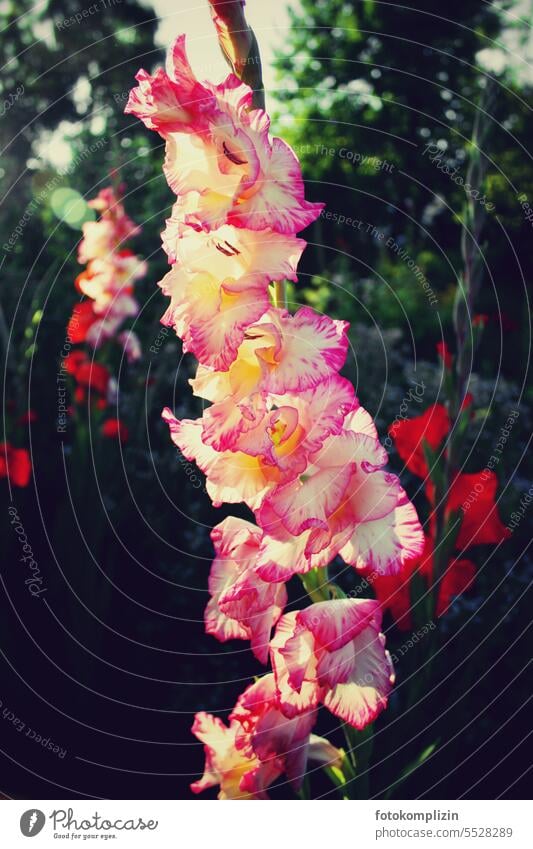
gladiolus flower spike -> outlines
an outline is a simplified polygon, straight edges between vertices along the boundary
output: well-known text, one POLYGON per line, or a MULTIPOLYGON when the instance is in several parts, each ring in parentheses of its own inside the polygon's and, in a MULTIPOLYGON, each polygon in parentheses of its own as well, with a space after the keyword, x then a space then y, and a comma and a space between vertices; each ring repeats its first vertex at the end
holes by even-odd
POLYGON ((297 612, 285 613, 287 580, 327 565, 338 555, 359 573, 370 568, 381 576, 392 577, 424 550, 424 537, 418 516, 396 476, 385 469, 387 458, 371 416, 360 404, 350 382, 339 375, 348 351, 347 324, 304 307, 292 314, 271 298, 271 285, 287 279, 297 282, 297 266, 306 242, 296 235, 318 217, 323 205, 306 200, 299 160, 286 142, 270 135, 270 119, 264 110, 253 107, 251 89, 232 73, 219 85, 197 80, 188 61, 184 36, 179 36, 169 51, 165 69, 139 72, 126 109, 166 141, 164 174, 176 198, 162 237, 171 268, 159 285, 170 302, 161 321, 174 330, 199 363, 192 385, 194 394, 208 402, 201 419, 177 419, 168 407, 162 412, 173 441, 186 459, 195 461, 206 477, 206 490, 214 505, 244 502, 254 514, 256 523, 228 517, 211 531, 216 556, 211 568, 205 623, 207 631, 220 641, 247 640, 260 664, 271 662, 273 670, 248 688, 238 700, 227 725, 204 712, 197 714, 192 733, 205 745, 205 776, 191 786, 195 793, 217 784, 220 798, 265 798, 268 786, 283 773, 298 790, 310 757, 332 767, 343 763, 340 751, 312 733, 319 703, 355 729, 365 728, 384 710, 395 678, 382 631, 379 601, 342 599, 324 601, 297 612))

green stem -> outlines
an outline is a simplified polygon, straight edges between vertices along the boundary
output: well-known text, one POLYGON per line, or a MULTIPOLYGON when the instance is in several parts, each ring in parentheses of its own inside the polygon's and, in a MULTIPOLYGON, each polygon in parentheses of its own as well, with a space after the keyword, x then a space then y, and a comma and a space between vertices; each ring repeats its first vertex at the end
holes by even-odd
MULTIPOLYGON (((483 268, 483 260, 479 242, 486 218, 486 208, 476 200, 471 192, 464 206, 460 245, 463 267, 463 271, 454 306, 454 325, 457 347, 455 377, 456 385, 450 401, 450 414, 453 425, 460 414, 470 370, 470 364, 473 353, 471 320, 477 296, 480 290, 483 268)), ((481 193, 487 167, 487 160, 482 151, 492 122, 489 117, 492 108, 495 91, 494 85, 489 82, 476 112, 471 142, 469 149, 469 161, 466 179, 466 183, 481 193)), ((458 462, 451 444, 448 454, 449 466, 458 462)))
POLYGON ((353 794, 356 777, 356 774, 348 755, 343 749, 339 749, 343 756, 341 766, 324 766, 323 770, 330 780, 339 790, 342 794, 343 800, 349 800, 355 798, 353 794))
MULTIPOLYGON (((253 107, 265 110, 265 94, 263 85, 261 60, 258 42, 252 29, 247 23, 242 0, 228 0, 220 5, 209 0, 210 10, 216 30, 220 48, 226 61, 234 74, 253 90, 253 107)), ((288 309, 286 281, 278 281, 274 283, 273 303, 276 308, 288 309)))
POLYGON ((217 33, 220 48, 233 73, 253 90, 253 99, 252 104, 254 108, 265 109, 265 96, 262 78, 262 71, 260 54, 257 40, 252 29, 247 23, 242 0, 227 0, 223 3, 215 4, 210 0, 211 13, 217 33))
POLYGON ((274 294, 273 298, 274 306, 281 309, 288 309, 287 292, 287 286, 286 281, 276 281, 274 284, 274 294))
POLYGON ((303 800, 311 800, 310 789, 309 775, 307 773, 303 779, 302 785, 301 789, 297 793, 298 797, 303 800))
MULTIPOLYGON (((460 419, 466 414, 462 409, 467 387, 476 338, 472 331, 471 323, 472 315, 481 284, 483 265, 479 241, 486 217, 486 209, 470 194, 464 206, 460 242, 463 270, 456 294, 453 317, 456 340, 456 355, 453 372, 448 376, 445 385, 447 391, 450 422, 450 435, 445 461, 438 481, 434 479, 435 489, 434 501, 435 523, 433 568, 430 610, 430 619, 436 617, 439 590, 450 561, 459 530, 460 516, 447 514, 450 487, 460 466, 460 459, 465 431, 469 422, 460 419)), ((486 172, 486 158, 482 152, 491 123, 489 118, 494 92, 492 85, 488 85, 476 113, 469 151, 469 160, 466 183, 481 192, 486 172)), ((437 637, 432 640, 434 651, 437 644, 437 637)), ((426 665, 429 675, 431 658, 426 665)))
POLYGON ((330 600, 328 571, 326 566, 323 568, 315 568, 306 573, 299 576, 304 587, 312 602, 316 603, 330 600))
POLYGON ((360 799, 368 799, 370 794, 369 769, 373 748, 373 726, 370 724, 360 731, 345 723, 343 729, 347 744, 349 758, 354 771, 355 778, 351 783, 351 788, 350 797, 360 799))

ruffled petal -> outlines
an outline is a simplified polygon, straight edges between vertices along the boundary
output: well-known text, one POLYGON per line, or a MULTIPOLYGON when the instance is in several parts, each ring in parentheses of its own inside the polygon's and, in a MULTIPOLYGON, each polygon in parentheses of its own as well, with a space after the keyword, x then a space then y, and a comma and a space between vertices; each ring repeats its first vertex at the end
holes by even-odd
MULTIPOLYGON (((211 567, 208 584, 211 597, 207 605, 204 616, 206 632, 214 636, 222 642, 232 639, 249 639, 249 629, 228 611, 222 609, 220 601, 225 591, 232 587, 246 566, 246 561, 242 562, 236 559, 217 556, 213 562, 211 567)), ((242 535, 242 529, 239 525, 234 537, 237 551, 244 548, 244 544, 238 545, 237 538, 242 535)), ((233 526, 227 524, 219 533, 224 534, 233 526)))
POLYGON ((224 370, 231 365, 243 340, 246 328, 264 313, 269 305, 267 289, 251 288, 237 294, 228 290, 213 277, 206 273, 190 274, 175 266, 160 282, 163 292, 171 297, 171 304, 163 319, 163 323, 174 328, 183 341, 185 350, 194 354, 201 363, 224 370))
POLYGON ((342 647, 334 651, 326 651, 320 652, 317 667, 317 676, 322 686, 330 689, 335 687, 338 683, 345 683, 349 680, 353 670, 355 661, 352 642, 350 641, 342 647))
POLYGON ((166 69, 158 68, 153 76, 141 69, 135 77, 139 85, 130 92, 125 112, 136 116, 150 129, 157 131, 164 137, 171 132, 204 132, 207 127, 207 116, 216 106, 216 99, 213 93, 198 82, 191 68, 186 54, 185 35, 179 35, 167 53, 166 69))
POLYGON ((205 630, 207 634, 213 636, 221 642, 225 642, 229 640, 236 639, 246 640, 250 638, 250 631, 238 621, 231 618, 221 611, 218 598, 211 598, 208 603, 205 610, 204 615, 205 630))
POLYGON ((360 570, 367 570, 382 575, 391 575, 400 572, 406 561, 420 555, 424 548, 424 535, 414 506, 403 489, 400 490, 396 507, 380 519, 361 523, 356 526, 349 541, 340 551, 342 558, 348 563, 360 570))
POLYGON ((263 349, 258 342, 256 349, 257 356, 261 359, 264 372, 264 388, 274 394, 282 394, 292 391, 302 391, 316 385, 328 377, 338 372, 345 362, 348 344, 347 332, 348 322, 333 320, 326 316, 321 315, 304 306, 292 316, 281 310, 276 311, 272 310, 264 317, 263 323, 251 328, 248 335, 264 336, 266 345, 263 349))
POLYGON ((348 539, 350 532, 338 533, 321 551, 312 552, 312 544, 310 539, 313 529, 309 530, 296 537, 288 531, 269 503, 265 501, 256 513, 257 522, 265 531, 262 540, 258 557, 257 571, 264 580, 269 582, 286 581, 295 574, 304 574, 313 568, 326 566, 331 562, 348 539))
POLYGON ((223 557, 231 557, 239 562, 243 570, 252 565, 257 547, 261 540, 262 532, 257 526, 245 520, 232 516, 228 516, 211 530, 211 538, 217 554, 223 557))
POLYGON ((367 523, 382 519, 387 516, 396 509, 401 488, 397 476, 381 471, 365 471, 364 467, 359 467, 352 477, 348 488, 349 510, 353 521, 357 523, 367 523))
POLYGON ((387 464, 388 454, 379 441, 361 433, 356 433, 343 429, 341 433, 330 438, 325 441, 320 451, 313 455, 312 460, 314 466, 323 469, 346 466, 344 465, 351 464, 356 466, 356 472, 361 472, 368 475, 387 464))
POLYGON ((360 406, 347 415, 344 422, 344 429, 365 435, 374 440, 378 440, 378 433, 373 418, 367 410, 360 406))
POLYGON ((280 618, 287 603, 287 593, 283 584, 278 584, 277 596, 276 603, 270 607, 254 615, 253 619, 250 623, 250 643, 252 651, 254 655, 260 663, 266 664, 268 662, 271 633, 272 629, 280 618))
POLYGON ((230 381, 230 376, 228 372, 224 372, 216 371, 206 366, 198 365, 195 378, 190 379, 189 382, 193 390, 193 394, 214 403, 220 401, 226 400, 231 393, 232 389, 230 381))
POLYGON ((299 479, 276 489, 269 502, 272 509, 279 517, 288 531, 296 536, 311 528, 315 532, 313 539, 319 540, 319 531, 324 531, 324 537, 320 536, 320 543, 318 548, 308 545, 309 550, 317 551, 328 543, 331 537, 328 519, 340 505, 345 495, 346 489, 354 473, 354 467, 350 465, 344 468, 340 467, 318 471, 304 480, 299 479))
POLYGON ((168 408, 163 411, 162 416, 169 426, 172 440, 188 460, 194 460, 207 477, 206 488, 215 506, 219 506, 223 503, 238 503, 243 501, 252 509, 258 509, 267 493, 278 483, 274 474, 273 481, 267 474, 269 470, 263 467, 259 459, 242 453, 218 452, 202 441, 202 420, 177 420, 168 408))
POLYGON ((201 779, 191 784, 192 792, 197 793, 219 784, 221 776, 220 764, 227 756, 234 744, 234 734, 219 718, 205 712, 198 712, 195 717, 191 732, 204 744, 206 758, 204 774, 201 779))
MULTIPOLYGON (((260 396, 255 396, 247 403, 237 403, 231 398, 217 403, 205 411, 202 418, 203 426, 202 438, 204 442, 219 451, 236 451, 240 448, 245 449, 239 438, 244 434, 257 427, 258 422, 264 417, 265 411, 263 400, 260 396)), ((262 454, 261 450, 246 453, 262 454)))
POLYGON ((333 434, 339 434, 345 425, 347 414, 358 405, 352 384, 347 380, 337 375, 333 375, 314 387, 296 394, 288 393, 282 396, 272 396, 279 408, 283 403, 297 410, 300 425, 305 432, 302 442, 302 446, 308 456, 320 450, 326 438, 333 434))
POLYGON ((227 219, 238 226, 253 229, 261 229, 270 226, 282 233, 295 233, 306 227, 316 219, 324 207, 324 203, 310 203, 304 199, 304 186, 299 161, 289 145, 278 138, 273 138, 271 156, 263 164, 262 179, 253 186, 253 191, 238 205, 234 206, 227 219))
POLYGON ((370 626, 378 630, 381 624, 381 610, 378 602, 371 599, 337 599, 313 604, 298 614, 298 623, 309 630, 313 635, 317 645, 329 652, 334 652, 340 649, 353 639, 364 630, 370 626))
POLYGON ((292 718, 315 708, 318 704, 321 693, 317 682, 314 668, 316 663, 313 654, 309 650, 309 645, 303 642, 290 643, 288 650, 285 645, 295 638, 297 612, 282 615, 277 625, 275 634, 270 645, 271 662, 274 673, 280 708, 286 718, 292 718), (296 689, 291 683, 289 676, 300 686, 296 689), (288 657, 290 665, 290 672, 287 662, 288 657))
POLYGON ((381 711, 386 707, 388 697, 394 682, 394 673, 390 658, 384 647, 385 637, 371 628, 366 628, 353 640, 354 666, 349 682, 340 683, 326 692, 323 700, 325 705, 334 715, 360 730, 375 720, 381 711))

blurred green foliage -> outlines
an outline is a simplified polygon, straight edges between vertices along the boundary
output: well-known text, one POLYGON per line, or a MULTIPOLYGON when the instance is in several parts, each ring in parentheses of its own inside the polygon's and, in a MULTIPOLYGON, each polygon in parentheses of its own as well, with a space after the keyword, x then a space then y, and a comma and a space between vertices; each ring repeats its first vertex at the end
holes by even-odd
MULTIPOLYGON (((312 199, 325 200, 331 216, 316 223, 305 259, 309 290, 303 296, 311 302, 361 322, 373 315, 381 326, 406 328, 407 318, 415 330, 418 350, 429 355, 441 333, 440 322, 449 331, 454 292, 461 269, 459 247, 468 151, 474 117, 488 79, 476 54, 497 45, 511 24, 522 25, 527 39, 527 24, 503 16, 502 6, 473 0, 451 0, 444 9, 438 0, 415 0, 410 4, 321 0, 303 0, 291 11, 292 36, 277 55, 279 87, 275 96, 287 105, 278 115, 280 132, 291 142, 302 161, 312 199), (412 268, 417 265, 439 299, 434 310, 412 268), (339 215, 361 224, 339 223, 339 215)), ((486 265, 485 283, 477 308, 491 318, 479 364, 485 368, 483 353, 499 342, 500 327, 516 331, 514 351, 505 350, 503 364, 509 376, 519 377, 521 368, 515 351, 526 357, 528 344, 528 316, 523 304, 524 280, 531 280, 530 223, 525 217, 518 195, 533 198, 533 170, 528 148, 533 136, 531 87, 510 68, 498 75, 497 95, 485 120, 489 126, 483 154, 488 160, 488 172, 482 194, 494 208, 488 215, 482 243, 486 265)))

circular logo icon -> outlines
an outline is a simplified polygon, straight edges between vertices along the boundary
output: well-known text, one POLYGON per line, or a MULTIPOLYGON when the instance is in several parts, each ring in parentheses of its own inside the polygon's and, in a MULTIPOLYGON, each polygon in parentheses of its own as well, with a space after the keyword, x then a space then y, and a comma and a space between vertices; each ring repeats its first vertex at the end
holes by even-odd
POLYGON ((46 818, 44 813, 37 809, 30 809, 23 813, 20 819, 20 828, 23 835, 27 837, 33 837, 40 833, 45 824, 46 818))

